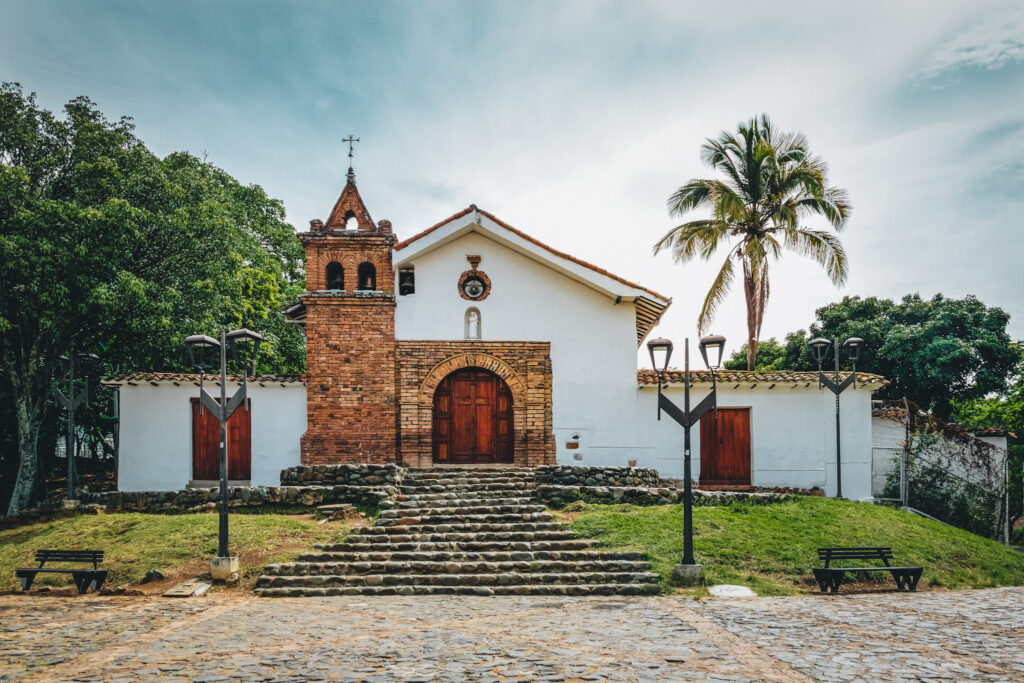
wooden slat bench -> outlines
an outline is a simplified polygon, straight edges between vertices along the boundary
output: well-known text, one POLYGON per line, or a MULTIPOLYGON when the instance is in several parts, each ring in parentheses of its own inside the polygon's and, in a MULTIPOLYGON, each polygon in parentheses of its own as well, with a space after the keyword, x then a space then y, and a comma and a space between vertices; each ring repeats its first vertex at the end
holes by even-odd
POLYGON ((98 564, 102 562, 104 551, 90 550, 37 550, 35 554, 35 561, 39 563, 38 567, 16 569, 16 575, 21 581, 23 590, 28 591, 38 573, 70 573, 80 594, 84 594, 90 589, 98 591, 107 577, 108 570, 98 568, 98 564), (82 568, 44 568, 46 562, 65 562, 92 563, 92 569, 82 568))
POLYGON ((818 549, 818 556, 825 564, 824 568, 813 570, 815 578, 822 592, 837 593, 846 572, 870 572, 874 571, 891 573, 899 589, 915 591, 923 569, 922 567, 897 567, 890 564, 894 556, 891 547, 827 547, 818 549), (853 566, 837 567, 831 565, 835 560, 848 563, 852 560, 881 560, 885 566, 853 566))

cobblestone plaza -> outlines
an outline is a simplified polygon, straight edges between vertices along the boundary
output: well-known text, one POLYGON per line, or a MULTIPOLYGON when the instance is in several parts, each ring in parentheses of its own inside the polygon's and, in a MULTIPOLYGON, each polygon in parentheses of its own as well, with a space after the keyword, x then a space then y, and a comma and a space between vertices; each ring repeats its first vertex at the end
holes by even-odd
POLYGON ((219 594, 181 600, 139 597, 0 595, 0 680, 49 681, 309 681, 673 681, 694 680, 845 681, 1024 680, 1024 588, 971 591, 694 600, 677 597, 585 597, 365 596, 266 600, 244 595, 219 594))

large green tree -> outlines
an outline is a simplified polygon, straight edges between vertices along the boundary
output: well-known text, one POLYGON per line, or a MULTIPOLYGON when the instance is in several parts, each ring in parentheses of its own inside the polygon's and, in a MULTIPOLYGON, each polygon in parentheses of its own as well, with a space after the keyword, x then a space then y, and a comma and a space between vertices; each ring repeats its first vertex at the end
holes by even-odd
MULTIPOLYGON (((885 394, 892 398, 907 397, 944 419, 949 419, 955 403, 979 398, 1004 391, 1011 379, 1018 356, 1006 329, 1010 317, 1001 308, 987 306, 972 295, 961 299, 951 299, 938 294, 928 300, 912 293, 898 302, 883 298, 850 296, 818 309, 808 332, 801 330, 787 335, 784 345, 773 342, 766 358, 758 360, 757 368, 811 370, 817 367, 806 343, 813 337, 844 340, 852 336, 865 339, 857 370, 884 375, 891 383, 885 394)), ((736 369, 746 359, 746 349, 740 349, 724 366, 736 369)), ((849 368, 848 361, 843 360, 843 368, 849 368)))
POLYGON ((835 233, 808 227, 805 222, 811 216, 821 216, 837 231, 844 229, 851 207, 844 190, 828 185, 826 163, 812 154, 803 134, 778 131, 766 114, 738 125, 737 133, 722 131, 716 140, 708 139, 701 148, 702 161, 723 177, 692 179, 673 193, 668 200, 669 213, 677 219, 704 208, 711 216, 689 221, 670 229, 654 246, 654 251, 669 250, 677 263, 683 264, 699 256, 708 261, 723 247, 727 255, 705 298, 698 319, 698 334, 706 332, 719 306, 731 288, 737 268, 741 269, 747 316, 747 369, 755 367, 761 328, 769 295, 769 264, 787 249, 809 257, 822 266, 833 283, 841 286, 848 274, 847 255, 835 233))
POLYGON ((182 343, 184 336, 243 325, 266 333, 262 370, 279 372, 300 370, 303 363, 301 334, 285 325, 278 308, 302 290, 302 249, 279 201, 269 198, 259 186, 243 186, 218 168, 183 152, 159 159, 135 136, 130 118, 110 121, 84 96, 68 102, 61 118, 41 107, 16 84, 0 85, 0 409, 16 437, 17 475, 7 512, 12 515, 29 504, 38 475, 37 439, 44 419, 52 409, 50 387, 58 373, 58 356, 71 352, 99 352, 106 370, 183 368, 182 343))

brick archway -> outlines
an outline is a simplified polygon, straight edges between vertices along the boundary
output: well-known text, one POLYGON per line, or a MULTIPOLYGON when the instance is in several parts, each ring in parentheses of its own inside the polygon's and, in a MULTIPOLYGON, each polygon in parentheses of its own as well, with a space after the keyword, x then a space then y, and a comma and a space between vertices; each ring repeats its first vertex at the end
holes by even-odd
POLYGON ((508 387, 512 399, 513 461, 516 465, 554 464, 555 456, 551 409, 551 376, 550 345, 545 342, 433 341, 398 341, 399 388, 399 439, 400 461, 407 466, 432 468, 433 420, 434 396, 439 384, 453 372, 472 367, 485 369, 500 377, 508 387))
POLYGON ((432 406, 433 398, 437 387, 444 378, 453 372, 468 367, 478 367, 491 371, 500 377, 508 385, 512 395, 514 408, 525 407, 526 397, 526 386, 523 380, 512 367, 500 359, 488 354, 480 353, 464 353, 446 359, 436 365, 430 370, 420 386, 419 397, 419 404, 432 406))

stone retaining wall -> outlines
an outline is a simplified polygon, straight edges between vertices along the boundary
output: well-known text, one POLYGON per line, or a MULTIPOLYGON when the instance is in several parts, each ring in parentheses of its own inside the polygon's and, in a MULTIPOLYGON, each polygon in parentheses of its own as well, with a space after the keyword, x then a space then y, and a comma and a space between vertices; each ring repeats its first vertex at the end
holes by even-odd
MULTIPOLYGON (((576 501, 581 501, 606 504, 611 503, 626 503, 644 506, 683 503, 683 491, 679 489, 662 487, 584 486, 570 486, 542 484, 536 487, 536 495, 539 502, 555 507, 560 507, 576 501)), ((733 502, 743 502, 753 504, 763 504, 780 502, 789 498, 789 494, 779 493, 752 492, 713 491, 693 490, 694 505, 699 506, 727 505, 733 502)))
POLYGON ((280 479, 283 486, 306 486, 310 485, 325 486, 401 486, 406 469, 394 464, 338 464, 331 465, 297 466, 282 470, 280 479))
POLYGON ((629 487, 659 487, 660 478, 656 470, 648 468, 622 467, 602 467, 564 466, 556 465, 536 468, 536 480, 538 484, 598 486, 629 487))
MULTIPOLYGON (((267 505, 310 506, 331 503, 348 503, 369 507, 378 507, 382 501, 395 493, 396 489, 389 486, 338 486, 229 487, 229 507, 258 507, 267 505)), ((107 511, 137 511, 170 513, 208 511, 217 509, 220 497, 219 488, 200 488, 173 491, 111 492, 80 493, 80 505, 103 507, 107 511)))

